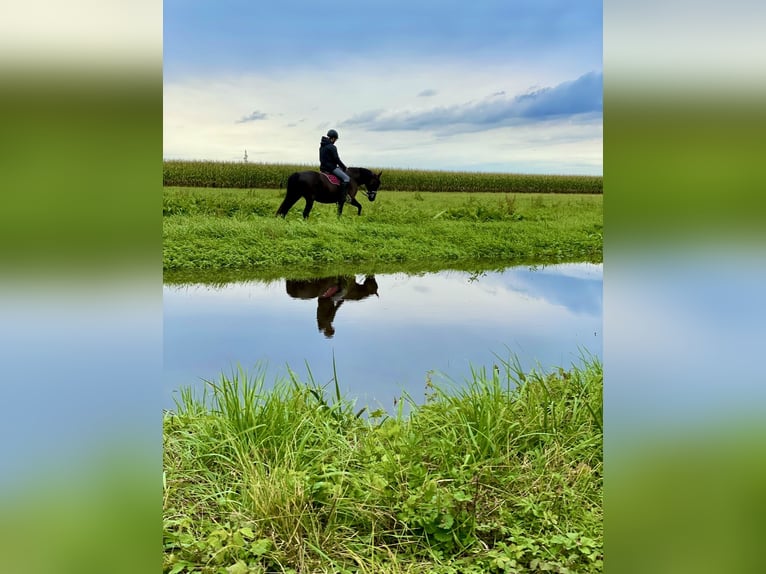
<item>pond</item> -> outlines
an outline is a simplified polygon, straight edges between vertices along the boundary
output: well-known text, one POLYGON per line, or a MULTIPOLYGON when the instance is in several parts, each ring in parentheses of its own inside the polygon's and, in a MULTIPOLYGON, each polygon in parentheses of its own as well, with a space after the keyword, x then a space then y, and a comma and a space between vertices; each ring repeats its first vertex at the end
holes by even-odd
POLYGON ((388 409, 405 393, 422 402, 428 378, 439 384, 458 384, 471 377, 471 369, 489 368, 515 357, 522 368, 547 370, 579 364, 584 356, 602 357, 602 264, 575 263, 532 267, 511 267, 501 271, 474 273, 447 271, 414 275, 402 273, 297 281, 293 280, 233 282, 220 285, 190 284, 164 286, 164 337, 163 408, 174 409, 179 387, 191 386, 199 396, 206 380, 215 380, 242 367, 249 373, 264 372, 267 382, 288 376, 288 367, 305 383, 311 375, 317 384, 332 383, 335 369, 341 391, 362 406, 388 409))

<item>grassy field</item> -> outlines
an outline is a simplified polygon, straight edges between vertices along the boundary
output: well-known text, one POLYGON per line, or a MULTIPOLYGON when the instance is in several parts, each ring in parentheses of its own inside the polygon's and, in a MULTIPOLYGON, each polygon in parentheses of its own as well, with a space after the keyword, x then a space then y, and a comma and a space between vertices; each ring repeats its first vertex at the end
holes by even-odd
MULTIPOLYGON (((512 193, 590 193, 601 194, 603 190, 603 178, 599 176, 535 175, 521 174, 436 171, 403 169, 369 166, 356 166, 384 172, 384 190, 435 192, 489 192, 512 193)), ((264 189, 283 188, 290 174, 296 171, 317 170, 317 165, 265 164, 257 163, 198 161, 164 161, 163 166, 163 181, 165 186, 181 186, 190 187, 264 189)))
MULTIPOLYGON (((397 413, 367 412, 332 390, 292 377, 267 388, 262 374, 239 372, 210 383, 205 397, 182 391, 176 411, 164 414, 164 571, 237 574, 274 572, 401 573, 601 572, 603 568, 601 495, 602 447, 601 416, 602 374, 598 361, 551 373, 522 373, 515 363, 498 360, 499 365, 471 373, 472 382, 448 391, 427 380, 425 405, 402 396, 397 413)), ((274 217, 285 191, 279 188, 290 172, 312 166, 266 166, 213 162, 165 162, 163 205, 163 264, 166 282, 223 281, 254 277, 262 279, 318 274, 434 271, 447 268, 477 271, 517 264, 602 260, 602 178, 585 178, 384 170, 382 190, 373 204, 364 199, 361 218, 350 208, 338 220, 335 206, 316 204, 309 219, 303 221, 301 200, 284 219, 274 217)))
POLYGON ((381 191, 373 204, 362 196, 362 216, 347 208, 339 221, 334 205, 315 204, 309 220, 304 221, 301 214, 303 201, 299 201, 284 220, 274 216, 285 191, 269 189, 221 189, 165 187, 163 199, 163 266, 167 273, 224 270, 247 270, 267 276, 283 274, 285 269, 345 265, 355 266, 357 272, 378 272, 391 267, 427 268, 437 262, 442 267, 498 266, 529 262, 602 261, 602 194, 429 193, 381 191))
POLYGON ((209 393, 199 398, 183 391, 175 411, 164 414, 164 572, 237 573, 279 572, 388 573, 454 573, 601 572, 603 568, 602 536, 602 368, 591 358, 567 371, 522 373, 515 362, 498 360, 498 365, 472 372, 472 381, 457 389, 443 389, 426 380, 427 400, 419 405, 403 396, 395 413, 366 412, 340 395, 337 386, 326 388, 291 377, 266 390, 263 374, 239 372, 208 384, 209 393))

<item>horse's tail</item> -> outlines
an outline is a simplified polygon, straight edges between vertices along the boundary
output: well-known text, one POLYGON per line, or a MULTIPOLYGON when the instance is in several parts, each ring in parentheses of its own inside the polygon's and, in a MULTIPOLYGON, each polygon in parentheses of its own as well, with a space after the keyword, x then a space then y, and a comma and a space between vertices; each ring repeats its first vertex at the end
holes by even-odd
POLYGON ((277 211, 275 215, 284 217, 289 209, 297 200, 299 196, 291 197, 291 189, 295 189, 299 182, 300 175, 298 171, 289 176, 287 183, 287 191, 284 199, 277 211))
POLYGON ((287 182, 287 189, 289 190, 292 184, 293 187, 294 186, 296 181, 298 180, 300 176, 298 172, 294 172, 296 173, 291 174, 288 179, 287 182))

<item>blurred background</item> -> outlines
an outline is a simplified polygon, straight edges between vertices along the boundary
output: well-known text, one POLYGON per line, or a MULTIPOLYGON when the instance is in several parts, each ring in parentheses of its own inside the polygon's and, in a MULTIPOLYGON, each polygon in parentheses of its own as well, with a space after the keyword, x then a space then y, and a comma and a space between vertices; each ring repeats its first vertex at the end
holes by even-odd
MULTIPOLYGON (((0 421, 0 547, 4 572, 147 572, 160 569, 162 305, 162 4, 155 0, 128 3, 34 0, 17 6, 0 20, 0 190, 0 355, 3 411, 0 421)), ((610 0, 604 3, 605 231, 604 302, 606 572, 698 573, 760 571, 756 549, 764 534, 766 468, 766 381, 760 361, 766 341, 763 175, 766 79, 766 38, 761 32, 766 6, 755 2, 631 2, 610 0)))
POLYGON ((0 551, 3 572, 149 572, 161 569, 162 444, 159 399, 162 363, 162 273, 161 248, 162 124, 162 3, 157 1, 113 2, 31 0, 5 11, 0 21, 0 262, 0 378, 2 382, 2 412, 0 419, 0 551))
POLYGON ((756 541, 763 537, 764 487, 766 483, 766 381, 760 361, 766 340, 764 294, 766 265, 762 159, 765 147, 766 39, 757 31, 766 9, 754 2, 647 2, 640 4, 611 0, 604 3, 605 157, 604 359, 605 363, 605 568, 607 572, 698 573, 755 571, 760 568, 756 541))

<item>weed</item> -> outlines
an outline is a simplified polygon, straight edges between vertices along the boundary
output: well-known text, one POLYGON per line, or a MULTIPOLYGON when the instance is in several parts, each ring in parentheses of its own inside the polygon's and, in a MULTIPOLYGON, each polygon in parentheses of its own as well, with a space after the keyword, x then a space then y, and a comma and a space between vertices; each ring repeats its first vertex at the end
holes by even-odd
POLYGON ((474 369, 465 385, 451 387, 434 382, 434 372, 428 378, 429 399, 421 406, 405 395, 394 413, 374 412, 367 419, 334 387, 318 386, 309 372, 309 382, 303 384, 294 373, 267 390, 260 369, 252 376, 240 370, 209 384, 201 399, 183 392, 175 410, 164 416, 164 572, 477 572, 600 572, 602 568, 601 458, 601 365, 592 358, 567 371, 521 373, 515 360, 499 360, 489 369, 474 369))

